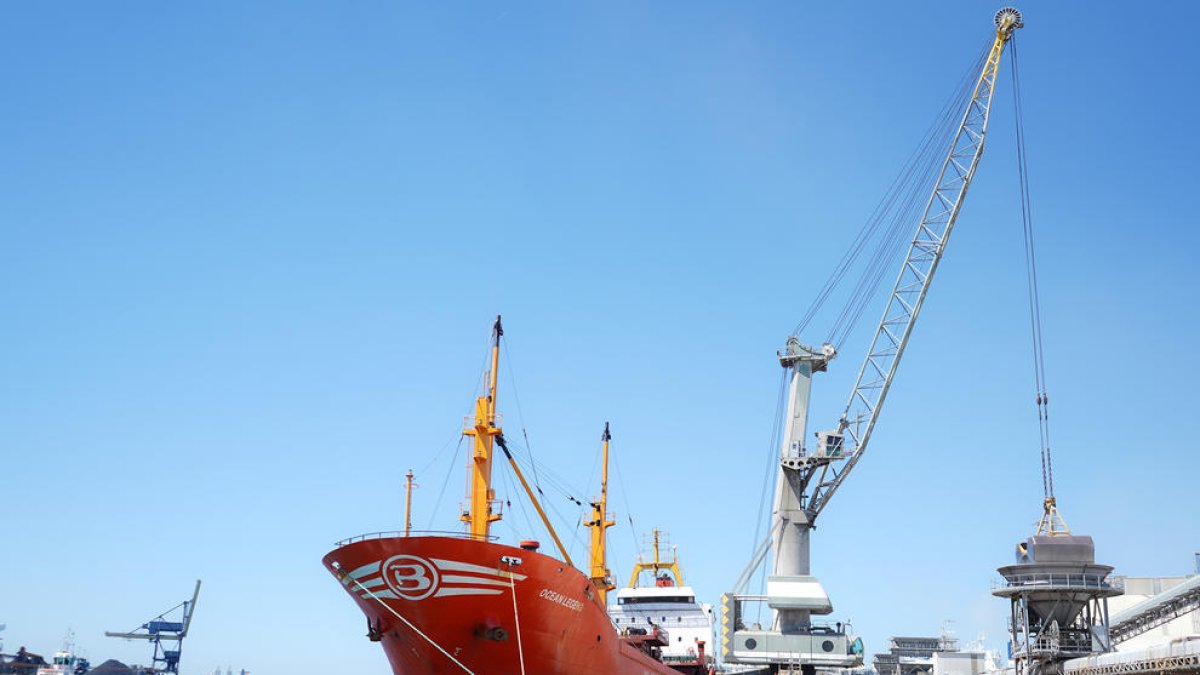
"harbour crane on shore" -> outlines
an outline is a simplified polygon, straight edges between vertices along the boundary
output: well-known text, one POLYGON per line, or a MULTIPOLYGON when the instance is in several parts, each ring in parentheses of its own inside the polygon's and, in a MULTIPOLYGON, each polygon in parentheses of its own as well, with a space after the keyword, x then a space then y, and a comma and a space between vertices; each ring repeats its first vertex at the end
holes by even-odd
POLYGON ((831 599, 809 568, 810 533, 822 511, 865 453, 895 374, 981 157, 1001 55, 1016 29, 1023 27, 1021 12, 1006 7, 995 14, 995 36, 976 78, 929 196, 847 404, 835 430, 817 433, 815 449, 805 445, 812 374, 825 371, 838 352, 830 342, 816 348, 801 343, 797 329, 778 356, 789 382, 770 529, 731 592, 722 597, 722 653, 726 662, 760 666, 773 672, 798 671, 811 675, 817 668, 853 667, 862 664, 862 645, 839 626, 835 628, 812 625, 811 616, 832 613, 831 599), (744 603, 765 602, 775 617, 770 627, 745 626, 744 603), (746 595, 743 591, 769 553, 773 554, 765 595, 746 595))
POLYGON ((141 639, 146 640, 154 645, 152 665, 156 672, 178 674, 182 643, 188 632, 200 590, 201 580, 196 580, 193 596, 159 615, 137 628, 127 632, 105 632, 105 636, 129 639, 141 639), (165 616, 177 610, 182 610, 180 621, 168 621, 165 616))

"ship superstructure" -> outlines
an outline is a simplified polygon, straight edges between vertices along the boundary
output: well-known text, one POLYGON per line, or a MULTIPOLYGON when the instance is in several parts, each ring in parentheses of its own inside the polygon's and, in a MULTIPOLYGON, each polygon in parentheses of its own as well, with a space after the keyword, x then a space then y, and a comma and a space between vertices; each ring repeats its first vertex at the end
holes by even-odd
POLYGON ((55 652, 52 657, 50 666, 39 670, 37 675, 72 675, 78 673, 85 673, 91 668, 87 659, 81 658, 76 654, 74 631, 69 629, 64 639, 62 648, 55 652))
POLYGON ((890 638, 888 652, 874 654, 873 667, 877 675, 932 675, 934 668, 934 654, 958 653, 959 649, 958 640, 944 632, 941 636, 894 636, 890 638))
POLYGON ((637 560, 628 586, 618 590, 615 604, 609 606, 609 614, 617 628, 624 634, 661 629, 666 631, 668 637, 667 644, 661 648, 661 660, 679 671, 689 673, 704 673, 715 664, 709 646, 713 641, 714 626, 713 607, 709 604, 698 602, 694 590, 684 583, 676 552, 672 549, 669 559, 662 554, 662 550, 667 544, 661 532, 655 528, 650 538, 650 552, 637 560))

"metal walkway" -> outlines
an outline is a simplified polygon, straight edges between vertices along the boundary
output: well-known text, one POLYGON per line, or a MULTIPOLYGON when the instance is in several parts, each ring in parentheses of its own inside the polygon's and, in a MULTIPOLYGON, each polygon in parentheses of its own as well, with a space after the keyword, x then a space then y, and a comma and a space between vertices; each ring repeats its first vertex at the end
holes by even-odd
POLYGON ((1113 644, 1117 644, 1200 608, 1200 575, 1197 575, 1172 588, 1112 616, 1110 622, 1110 634, 1113 644))
POLYGON ((1132 652, 1115 652, 1067 661, 1064 665, 1063 671, 1064 675, 1163 675, 1200 675, 1200 636, 1193 636, 1132 652))

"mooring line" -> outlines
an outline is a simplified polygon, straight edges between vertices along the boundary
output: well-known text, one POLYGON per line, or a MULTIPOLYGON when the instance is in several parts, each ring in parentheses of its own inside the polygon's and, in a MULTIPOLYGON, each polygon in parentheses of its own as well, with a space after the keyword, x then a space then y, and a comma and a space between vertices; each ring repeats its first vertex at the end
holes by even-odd
POLYGON ((525 675, 526 673, 523 657, 523 652, 517 602, 517 598, 515 590, 515 576, 511 570, 512 566, 510 562, 510 570, 508 574, 513 601, 515 629, 521 675, 525 675))
MULTIPOLYGON (((464 671, 470 675, 476 674, 468 668, 451 654, 385 602, 369 589, 364 586, 356 579, 351 578, 352 582, 396 617, 400 620, 417 634, 428 642, 464 671)), ((348 576, 341 572, 339 565, 338 569, 342 577, 348 576)))

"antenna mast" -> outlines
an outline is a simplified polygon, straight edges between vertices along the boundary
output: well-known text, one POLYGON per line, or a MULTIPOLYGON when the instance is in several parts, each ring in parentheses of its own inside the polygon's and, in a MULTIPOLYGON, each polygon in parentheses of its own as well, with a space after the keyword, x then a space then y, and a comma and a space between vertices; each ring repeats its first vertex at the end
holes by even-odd
POLYGON ((410 535, 411 529, 411 515, 412 493, 413 488, 416 487, 413 481, 414 474, 411 468, 405 473, 406 483, 406 497, 405 510, 404 533, 406 537, 410 535))
POLYGON ((606 605, 607 592, 615 588, 611 575, 606 563, 606 530, 616 524, 607 511, 607 493, 609 444, 611 436, 607 421, 602 436, 602 477, 600 494, 591 504, 592 510, 591 517, 585 524, 591 531, 590 580, 595 588, 600 605, 606 605))
POLYGON ((492 335, 491 368, 486 378, 484 394, 477 398, 473 420, 469 416, 463 434, 475 438, 471 464, 470 501, 469 508, 460 518, 468 524, 468 531, 473 539, 487 540, 490 524, 502 518, 491 483, 494 438, 502 434, 501 419, 496 413, 496 401, 500 338, 504 335, 500 316, 496 316, 492 335))

